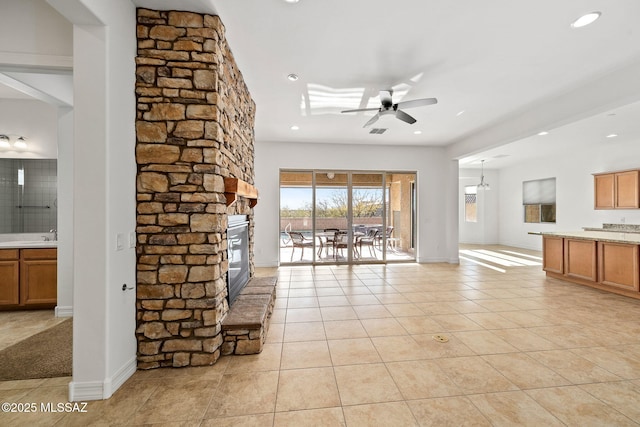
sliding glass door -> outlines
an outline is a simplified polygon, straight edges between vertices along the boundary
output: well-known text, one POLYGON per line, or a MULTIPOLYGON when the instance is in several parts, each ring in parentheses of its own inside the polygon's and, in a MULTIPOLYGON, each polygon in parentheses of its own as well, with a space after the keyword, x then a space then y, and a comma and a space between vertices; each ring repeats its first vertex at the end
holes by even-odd
POLYGON ((300 263, 310 263, 314 261, 314 252, 315 248, 313 230, 313 173, 309 171, 281 171, 280 176, 280 240, 279 244, 280 250, 280 263, 287 263, 295 262, 300 263))
POLYGON ((415 261, 415 232, 416 222, 415 173, 316 170, 312 171, 280 171, 280 263, 306 264, 377 263, 391 261, 415 261))
POLYGON ((349 174, 344 172, 322 171, 315 171, 315 228, 316 244, 318 248, 316 261, 321 263, 350 262, 352 248, 349 244, 349 179, 349 174))
POLYGON ((354 254, 354 262, 383 262, 386 257, 386 247, 384 243, 387 218, 385 206, 387 205, 384 188, 384 173, 354 172, 352 176, 351 197, 351 228, 353 232, 354 254))

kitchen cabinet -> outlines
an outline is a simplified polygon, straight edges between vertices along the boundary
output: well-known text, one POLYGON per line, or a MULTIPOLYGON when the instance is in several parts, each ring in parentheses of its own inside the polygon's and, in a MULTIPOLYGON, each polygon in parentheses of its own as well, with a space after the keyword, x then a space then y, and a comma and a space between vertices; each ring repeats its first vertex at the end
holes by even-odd
POLYGON ((639 249, 638 245, 634 245, 606 242, 598 242, 598 274, 599 282, 605 285, 613 286, 634 291, 639 291, 640 276, 639 269, 639 249))
POLYGON ((543 270, 559 274, 564 274, 564 239, 561 237, 557 237, 543 236, 543 270))
POLYGON ((572 239, 564 238, 564 273, 566 276, 595 282, 597 279, 597 260, 596 256, 597 252, 597 248, 596 241, 592 240, 572 239))
POLYGON ((543 233, 543 269, 548 277, 585 285, 635 298, 640 300, 640 234, 635 233, 588 231, 581 232, 557 233, 543 233))
POLYGON ((614 172, 594 175, 594 209, 636 209, 640 208, 640 170, 631 170, 627 171, 614 172))
POLYGON ((26 249, 8 249, 0 250, 0 309, 21 309, 50 308, 55 307, 57 300, 57 249, 53 248, 39 249, 24 248, 26 249))
POLYGON ((615 208, 628 209, 640 208, 639 187, 639 173, 638 169, 633 171, 622 172, 614 174, 615 182, 615 208))

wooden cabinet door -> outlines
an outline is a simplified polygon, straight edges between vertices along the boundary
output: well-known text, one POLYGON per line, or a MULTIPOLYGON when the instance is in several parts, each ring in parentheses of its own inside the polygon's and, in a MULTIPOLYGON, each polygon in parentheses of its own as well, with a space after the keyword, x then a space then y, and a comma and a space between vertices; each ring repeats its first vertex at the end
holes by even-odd
POLYGON ((632 171, 615 173, 615 208, 640 208, 639 199, 639 192, 638 183, 639 171, 636 170, 632 171))
POLYGON ((615 206, 615 174, 611 173, 612 174, 594 175, 594 204, 595 209, 613 209, 615 206))
POLYGON ((571 239, 567 238, 564 241, 564 261, 565 275, 595 282, 597 279, 596 241, 590 240, 571 239))
POLYGON ((11 305, 15 305, 19 304, 19 260, 0 260, 0 306, 11 305))
POLYGON ((41 260, 34 260, 24 259, 23 255, 20 274, 20 303, 26 305, 55 305, 57 302, 57 261, 49 259, 41 260))
POLYGON ((639 255, 639 249, 638 245, 623 244, 606 242, 598 242, 598 270, 599 281, 603 284, 635 291, 640 290, 639 255))
POLYGON ((563 241, 563 237, 557 237, 543 236, 543 270, 555 273, 562 274, 564 273, 563 241))

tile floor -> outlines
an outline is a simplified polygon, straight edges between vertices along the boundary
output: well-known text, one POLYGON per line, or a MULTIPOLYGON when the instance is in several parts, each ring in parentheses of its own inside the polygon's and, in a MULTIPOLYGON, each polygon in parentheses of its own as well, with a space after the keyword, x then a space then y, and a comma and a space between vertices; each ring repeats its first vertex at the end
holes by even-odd
POLYGON ((26 310, 22 311, 0 311, 0 350, 11 346, 29 337, 58 324, 65 320, 65 318, 56 318, 53 310, 26 310))
MULTIPOLYGON (((109 400, 89 403, 86 414, 0 414, 0 425, 57 425, 61 426, 116 425, 227 426, 518 426, 522 425, 623 426, 640 424, 640 301, 544 277, 537 253, 494 246, 490 251, 466 253, 459 266, 443 264, 393 264, 385 266, 353 266, 290 267, 259 271, 259 275, 279 275, 278 299, 264 351, 260 355, 224 357, 212 367, 139 371, 109 400), (433 335, 443 335, 450 340, 444 344, 433 339, 433 335)), ((31 402, 65 402, 68 378, 0 383, 0 401, 31 402)))

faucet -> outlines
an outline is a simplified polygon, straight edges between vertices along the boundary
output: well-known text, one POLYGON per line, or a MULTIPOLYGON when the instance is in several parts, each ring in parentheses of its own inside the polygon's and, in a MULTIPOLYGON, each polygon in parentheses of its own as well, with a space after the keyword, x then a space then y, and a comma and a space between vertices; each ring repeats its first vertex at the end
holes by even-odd
POLYGON ((54 233, 54 237, 53 240, 55 241, 59 240, 58 239, 57 229, 52 229, 48 232, 53 233, 54 233))

